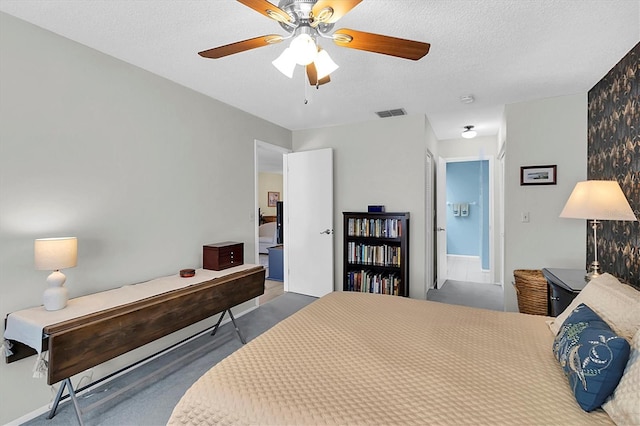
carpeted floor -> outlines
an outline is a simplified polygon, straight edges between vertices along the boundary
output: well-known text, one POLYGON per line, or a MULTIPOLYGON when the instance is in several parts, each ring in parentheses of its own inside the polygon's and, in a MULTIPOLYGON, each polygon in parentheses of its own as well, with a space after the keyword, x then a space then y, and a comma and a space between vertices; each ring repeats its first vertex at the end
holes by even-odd
POLYGON ((427 300, 459 305, 468 306, 500 311, 504 311, 504 299, 502 286, 495 284, 472 283, 462 281, 446 280, 441 289, 432 289, 427 292, 427 300))
MULTIPOLYGON (((105 396, 117 395, 113 400, 83 414, 84 425, 115 425, 119 426, 136 425, 165 425, 174 407, 185 392, 199 377, 217 363, 241 347, 242 345, 231 323, 226 323, 213 338, 207 333, 171 352, 94 389, 79 398, 81 407, 87 408, 96 400, 105 396), (211 345, 207 350, 174 366, 163 374, 153 378, 150 383, 140 383, 134 388, 118 395, 118 390, 141 381, 150 372, 160 369, 187 354, 192 353, 206 345, 211 345)), ((235 320, 248 342, 279 322, 315 300, 315 298, 293 293, 287 293, 235 320)), ((45 414, 23 424, 37 426, 78 425, 72 405, 68 399, 58 407, 56 416, 49 421, 45 414)))

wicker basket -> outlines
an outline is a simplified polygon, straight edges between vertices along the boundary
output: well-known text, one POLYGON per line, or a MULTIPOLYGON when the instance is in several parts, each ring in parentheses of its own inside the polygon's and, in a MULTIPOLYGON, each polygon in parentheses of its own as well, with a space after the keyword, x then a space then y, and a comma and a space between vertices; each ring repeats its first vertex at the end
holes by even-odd
POLYGON ((548 297, 547 281, 540 270, 528 270, 520 269, 514 271, 515 282, 519 311, 522 313, 536 315, 547 315, 548 309, 547 301, 548 297))

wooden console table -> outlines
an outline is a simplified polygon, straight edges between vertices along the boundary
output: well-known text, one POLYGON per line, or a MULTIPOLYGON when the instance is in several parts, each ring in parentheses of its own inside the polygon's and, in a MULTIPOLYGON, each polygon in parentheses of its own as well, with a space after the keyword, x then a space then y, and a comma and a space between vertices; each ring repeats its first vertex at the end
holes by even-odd
MULTIPOLYGON (((265 269, 257 264, 227 269, 222 276, 119 306, 85 315, 65 321, 45 326, 43 330, 42 349, 48 348, 49 354, 47 381, 49 385, 62 381, 58 395, 50 414, 50 419, 54 414, 64 387, 68 387, 69 395, 73 401, 79 421, 82 425, 81 415, 70 380, 72 376, 197 322, 219 313, 229 311, 232 307, 262 295, 264 291, 265 269)), ((215 328, 221 324, 219 320, 215 328)))

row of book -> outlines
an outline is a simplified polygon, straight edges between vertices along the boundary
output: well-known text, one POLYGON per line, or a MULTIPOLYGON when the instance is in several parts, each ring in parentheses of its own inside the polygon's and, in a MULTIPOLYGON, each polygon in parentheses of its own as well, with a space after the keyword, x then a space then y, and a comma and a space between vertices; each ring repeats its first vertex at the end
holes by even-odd
POLYGON ((383 238, 398 238, 402 236, 402 221, 399 219, 394 219, 388 218, 384 219, 380 218, 376 219, 358 218, 349 218, 347 224, 347 232, 348 236, 370 237, 383 238))
POLYGON ((345 290, 352 291, 373 293, 380 294, 399 295, 400 279, 396 274, 380 273, 375 273, 365 270, 359 271, 348 271, 345 286, 345 290))
POLYGON ((352 241, 347 243, 347 262, 355 264, 368 265, 387 266, 400 267, 401 263, 401 247, 388 245, 385 244, 376 246, 353 242, 352 241))

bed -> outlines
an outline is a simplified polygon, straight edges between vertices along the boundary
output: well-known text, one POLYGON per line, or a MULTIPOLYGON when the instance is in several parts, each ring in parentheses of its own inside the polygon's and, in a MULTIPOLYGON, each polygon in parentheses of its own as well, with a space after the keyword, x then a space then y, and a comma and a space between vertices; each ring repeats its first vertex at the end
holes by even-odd
POLYGON ((254 424, 285 425, 321 424, 525 424, 529 425, 612 424, 612 418, 601 408, 586 412, 578 405, 561 367, 552 352, 555 337, 547 323, 552 318, 514 313, 498 312, 384 295, 343 292, 334 292, 317 300, 272 328, 218 364, 194 383, 176 406, 169 421, 170 425, 212 424, 231 425, 254 424))

